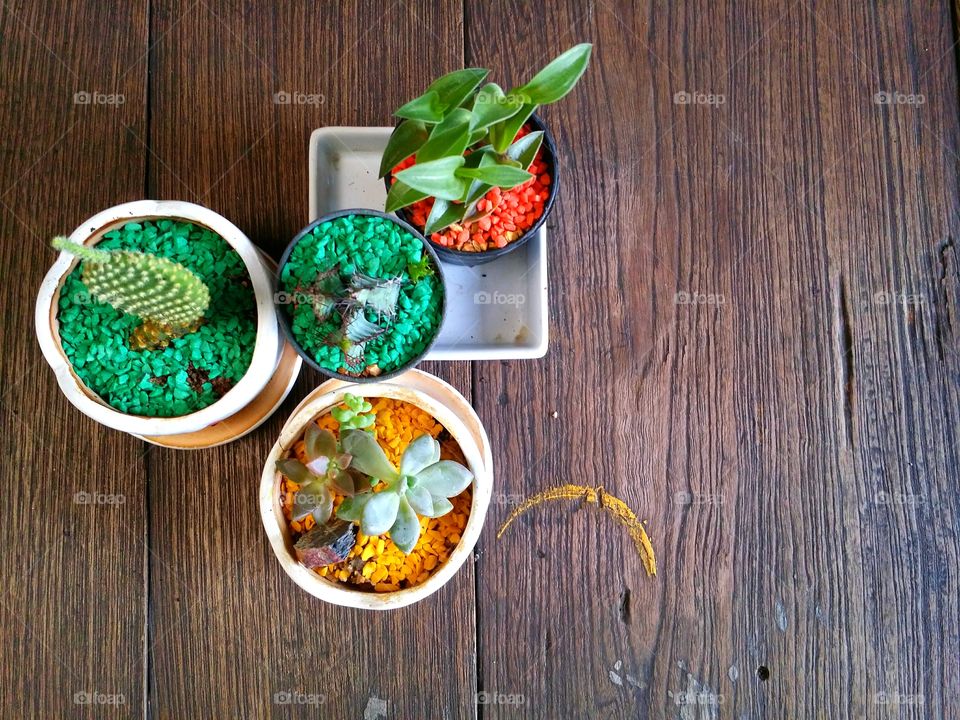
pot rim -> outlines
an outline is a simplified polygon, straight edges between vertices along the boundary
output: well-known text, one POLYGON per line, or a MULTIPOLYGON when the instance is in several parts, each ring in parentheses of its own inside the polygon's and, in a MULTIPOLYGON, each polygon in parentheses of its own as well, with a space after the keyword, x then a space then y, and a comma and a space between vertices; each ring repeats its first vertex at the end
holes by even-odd
MULTIPOLYGON (((535 111, 527 120, 536 130, 544 131, 542 148, 546 149, 544 155, 550 167, 552 180, 541 218, 519 238, 501 248, 495 248, 479 252, 470 252, 453 249, 438 245, 427 238, 428 244, 435 249, 441 259, 457 265, 475 266, 492 261, 509 253, 525 244, 541 230, 554 207, 559 194, 560 178, 558 167, 558 154, 554 137, 549 128, 535 111)), ((396 211, 396 215, 412 226, 406 206, 396 211)), ((392 171, 384 177, 385 188, 389 193, 392 171)))
POLYGON ((435 592, 448 582, 471 555, 481 532, 492 495, 492 460, 489 442, 477 416, 465 398, 449 384, 425 372, 413 370, 401 383, 360 384, 331 380, 316 388, 291 414, 267 457, 261 478, 259 497, 261 518, 272 548, 284 570, 298 586, 319 599, 338 605, 373 610, 398 609, 422 600, 435 592), (347 392, 366 398, 388 397, 411 402, 432 415, 459 444, 473 475, 471 509, 460 540, 445 563, 421 584, 407 589, 384 593, 356 590, 338 582, 327 579, 300 563, 293 552, 289 527, 279 502, 279 486, 281 475, 275 470, 275 463, 301 436, 307 423, 339 403, 347 392), (425 387, 428 383, 453 394, 453 399, 459 407, 455 410, 417 386, 425 387), (468 412, 469 425, 458 417, 457 411, 468 412))
POLYGON ((376 376, 365 376, 355 377, 330 370, 320 365, 303 347, 293 331, 291 320, 285 308, 278 305, 276 313, 284 335, 307 365, 329 378, 352 383, 373 383, 392 379, 414 368, 431 351, 439 336, 446 316, 448 295, 446 281, 441 261, 432 245, 414 226, 395 215, 369 208, 351 208, 331 212, 323 215, 300 230, 286 247, 280 259, 276 276, 276 298, 281 292, 282 273, 295 247, 305 236, 322 223, 352 215, 379 217, 399 225, 420 240, 432 261, 442 289, 440 320, 433 337, 425 347, 423 351, 399 368, 376 376))
POLYGON ((71 241, 86 245, 92 237, 98 242, 108 230, 138 219, 180 219, 208 228, 224 239, 241 257, 251 280, 257 307, 257 335, 251 362, 241 380, 221 398, 205 408, 183 416, 164 418, 126 414, 110 406, 82 382, 65 354, 59 339, 58 302, 63 282, 80 260, 66 251, 61 252, 43 280, 38 295, 35 317, 36 333, 43 355, 54 372, 60 389, 71 403, 89 417, 111 428, 137 435, 166 435, 197 431, 234 414, 251 402, 269 381, 276 363, 281 341, 272 299, 272 281, 255 246, 236 225, 212 210, 189 202, 173 200, 139 200, 114 206, 97 213, 79 225, 68 237, 71 241))

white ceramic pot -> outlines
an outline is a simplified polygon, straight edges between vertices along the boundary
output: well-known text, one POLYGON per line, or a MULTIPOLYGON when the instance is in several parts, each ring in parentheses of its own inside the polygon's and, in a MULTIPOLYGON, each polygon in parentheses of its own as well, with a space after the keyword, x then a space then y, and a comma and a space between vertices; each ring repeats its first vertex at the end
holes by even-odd
POLYGON ((271 546, 285 572, 303 589, 322 600, 338 605, 371 610, 387 610, 407 606, 429 596, 447 583, 470 556, 479 537, 491 498, 493 481, 492 457, 487 435, 474 410, 456 389, 431 374, 415 369, 384 382, 351 383, 339 380, 330 380, 320 386, 297 407, 285 424, 265 463, 260 486, 260 513, 271 546), (276 461, 282 458, 302 435, 307 424, 341 402, 347 393, 368 398, 386 397, 411 403, 430 414, 448 431, 459 445, 474 476, 471 510, 459 544, 452 551, 447 561, 424 582, 412 588, 386 593, 365 592, 323 577, 298 561, 293 550, 293 543, 281 503, 280 492, 282 477, 275 467, 276 461))
POLYGON ((246 267, 256 296, 257 314, 257 335, 251 363, 245 375, 218 401, 196 412, 175 418, 159 418, 129 415, 112 408, 81 382, 67 358, 60 343, 57 310, 62 283, 79 261, 75 256, 63 251, 43 280, 36 305, 36 331, 43 355, 54 371, 60 388, 70 402, 89 417, 106 426, 140 436, 160 437, 195 433, 236 415, 260 394, 273 376, 284 348, 275 312, 271 274, 252 242, 231 222, 209 209, 188 202, 143 200, 119 205, 100 212, 79 226, 70 236, 71 241, 92 246, 99 242, 105 233, 136 220, 172 219, 188 221, 212 230, 225 240, 241 257, 246 267))

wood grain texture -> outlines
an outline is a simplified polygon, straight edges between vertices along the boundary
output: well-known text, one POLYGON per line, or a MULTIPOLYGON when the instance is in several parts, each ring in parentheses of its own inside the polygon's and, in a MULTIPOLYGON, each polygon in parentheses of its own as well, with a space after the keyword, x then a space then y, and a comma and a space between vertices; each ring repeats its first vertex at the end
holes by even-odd
MULTIPOLYGON (((323 380, 317 373, 305 368, 289 402, 255 434, 225 448, 192 454, 158 451, 150 465, 151 562, 150 713, 157 718, 210 717, 382 717, 375 711, 384 707, 392 718, 458 718, 471 715, 475 682, 474 580, 469 564, 438 594, 415 607, 384 614, 332 607, 306 594, 286 578, 265 540, 255 501, 263 460, 295 403, 323 380)), ((417 92, 426 78, 462 66, 460 43, 425 45, 418 38, 462 36, 459 6, 439 2, 389 6, 382 3, 284 3, 272 8, 244 3, 195 3, 187 1, 155 3, 151 36, 157 39, 151 55, 150 189, 155 197, 192 199, 223 213, 275 258, 307 220, 307 143, 313 128, 329 125, 384 125, 392 109, 417 92), (276 104, 277 94, 316 96, 316 102, 276 104)), ((470 364, 446 365, 442 374, 470 397, 470 364)))
POLYGON ((8 458, 0 524, 0 717, 67 717, 592 718, 950 718, 960 716, 960 499, 958 495, 960 132, 955 18, 948 3, 629 3, 623 0, 412 2, 263 3, 162 0, 133 4, 58 1, 0 4, 0 261, 6 282, 0 283, 0 445, 8 458), (255 500, 262 461, 293 405, 323 380, 308 368, 275 418, 227 448, 190 453, 158 449, 91 423, 62 398, 33 338, 33 293, 54 257, 44 241, 109 205, 146 196, 196 201, 224 214, 275 257, 307 219, 307 141, 315 126, 388 124, 390 111, 440 73, 466 65, 487 66, 502 86, 525 79, 558 51, 583 40, 596 43, 592 68, 573 94, 543 112, 560 147, 564 190, 550 221, 551 350, 543 361, 424 364, 472 399, 491 436, 498 484, 476 561, 427 602, 385 615, 329 607, 301 592, 284 575, 263 537, 255 500), (661 568, 648 580, 625 532, 592 506, 558 505, 533 510, 497 542, 494 532, 521 497, 564 481, 603 484, 648 519, 661 568), (122 105, 73 101, 83 91, 124 95, 122 105), (124 697, 120 709, 82 702, 82 693, 124 697), (123 502, 83 503, 77 493, 123 496, 123 502))
POLYGON ((46 242, 54 235, 69 232, 101 208, 143 196, 144 152, 131 138, 129 129, 144 131, 145 65, 138 62, 146 41, 146 8, 122 5, 109 17, 114 33, 102 34, 109 13, 98 2, 4 3, 0 8, 0 65, 3 75, 0 111, 0 265, 3 269, 0 377, 4 497, 0 508, 0 717, 101 717, 117 708, 99 703, 117 701, 120 715, 141 715, 144 671, 144 466, 141 442, 97 425, 67 404, 41 354, 33 332, 35 294, 55 255, 46 242), (75 93, 123 94, 124 104, 103 104, 75 93))
POLYGON ((636 6, 605 2, 560 4, 472 3, 466 12, 471 64, 514 68, 515 46, 547 46, 551 52, 583 39, 597 42, 595 64, 579 89, 544 115, 559 134, 566 188, 551 223, 551 352, 536 370, 525 364, 477 365, 475 384, 478 409, 492 431, 503 501, 487 526, 478 574, 479 682, 493 696, 523 696, 525 705, 487 704, 481 717, 877 718, 952 717, 958 708, 956 374, 957 79, 948 7, 822 7, 788 3, 636 6), (517 497, 559 482, 601 482, 647 517, 662 566, 657 581, 646 580, 624 534, 591 508, 559 507, 534 511, 498 543, 492 533, 517 497), (923 93, 925 104, 877 104, 877 92, 923 93), (487 32, 504 14, 514 18, 509 39, 487 32))

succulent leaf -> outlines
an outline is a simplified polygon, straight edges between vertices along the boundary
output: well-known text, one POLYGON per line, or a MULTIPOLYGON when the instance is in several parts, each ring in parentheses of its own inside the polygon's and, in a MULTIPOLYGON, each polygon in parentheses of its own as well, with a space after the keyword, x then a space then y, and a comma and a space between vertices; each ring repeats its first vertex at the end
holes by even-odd
POLYGON ((464 165, 463 155, 451 157, 445 157, 427 162, 416 164, 397 173, 396 178, 410 187, 428 195, 447 200, 458 200, 466 190, 466 182, 462 178, 455 176, 455 171, 464 165))
POLYGON ((429 90, 422 95, 401 106, 393 114, 398 117, 433 124, 440 122, 443 118, 443 112, 445 108, 441 101, 439 94, 433 90, 429 90))
POLYGON ((592 43, 581 43, 564 52, 549 63, 525 84, 512 90, 510 94, 525 97, 527 102, 538 104, 548 104, 558 101, 571 91, 586 70, 591 56, 592 43))
POLYGON ((370 536, 380 535, 390 530, 396 520, 401 497, 397 492, 383 491, 370 494, 369 499, 365 504, 362 515, 361 528, 364 534, 370 536))
POLYGON ((332 512, 333 502, 333 496, 324 483, 314 482, 306 485, 295 493, 293 507, 291 513, 292 518, 297 521, 301 521, 308 515, 312 515, 317 524, 323 524, 329 519, 332 512))
POLYGON ((405 495, 409 503, 416 513, 425 517, 431 517, 434 507, 434 500, 427 489, 418 485, 412 487, 407 489, 405 495))
POLYGON ((534 160, 543 140, 543 131, 531 132, 517 140, 508 147, 506 151, 506 155, 513 160, 518 162, 520 167, 525 170, 528 169, 534 160))
POLYGON ((347 496, 341 503, 336 513, 338 518, 352 522, 360 522, 363 514, 364 509, 367 503, 375 495, 372 493, 347 496))
POLYGON ((443 120, 434 127, 427 141, 416 153, 416 159, 419 164, 450 156, 462 156, 468 145, 471 132, 471 112, 462 108, 455 108, 446 115, 443 120))
POLYGON ((452 224, 462 220, 465 211, 465 207, 462 203, 457 203, 437 198, 434 202, 433 206, 425 224, 424 233, 428 235, 446 228, 452 224))
POLYGON ((352 456, 352 467, 375 478, 386 481, 394 481, 399 477, 398 472, 389 461, 375 438, 370 433, 359 430, 349 430, 342 433, 341 442, 342 449, 352 456))
POLYGON ((489 73, 488 69, 480 68, 467 68, 454 71, 434 80, 427 89, 427 92, 436 92, 439 100, 444 109, 454 108, 462 104, 484 80, 489 73))
POLYGON ((394 543, 403 553, 410 553, 415 547, 420 535, 421 527, 417 516, 406 497, 400 497, 396 514, 396 518, 390 529, 390 536, 394 543))
POLYGON ((509 118, 492 126, 489 130, 490 141, 497 153, 503 153, 512 144, 520 130, 537 108, 537 104, 531 103, 522 105, 518 112, 509 118))
POLYGON ((400 475, 417 475, 425 468, 438 462, 440 458, 440 445, 430 434, 425 434, 418 437, 408 444, 401 458, 400 475))
POLYGON ((468 469, 456 462, 448 460, 442 460, 426 468, 417 474, 416 479, 417 485, 423 487, 435 497, 454 497, 464 490, 473 481, 473 475, 468 469))
POLYGON ((387 279, 375 278, 357 272, 351 281, 352 297, 359 303, 365 307, 375 311, 379 316, 391 319, 395 316, 402 278, 396 277, 387 279))
POLYGON ((309 461, 322 457, 333 458, 337 451, 337 441, 334 435, 329 430, 323 429, 311 422, 306 429, 304 438, 306 454, 309 461))
POLYGON ((389 190, 385 207, 386 212, 394 212, 430 196, 428 193, 416 190, 399 180, 395 179, 389 190))
POLYGON ((277 461, 276 466, 278 471, 298 485, 302 486, 307 483, 313 480, 315 476, 298 460, 289 458, 277 461))
POLYGON ((473 106, 471 130, 477 131, 486 130, 489 126, 507 119, 518 111, 522 104, 516 97, 507 97, 500 86, 494 83, 489 83, 481 88, 478 92, 473 106))

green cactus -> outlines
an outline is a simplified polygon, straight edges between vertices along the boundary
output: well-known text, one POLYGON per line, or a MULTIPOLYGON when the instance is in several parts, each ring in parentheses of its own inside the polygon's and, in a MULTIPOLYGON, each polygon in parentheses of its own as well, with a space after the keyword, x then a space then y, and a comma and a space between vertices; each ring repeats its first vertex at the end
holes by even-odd
POLYGON ((147 347, 166 343, 167 339, 195 330, 199 325, 210 301, 209 290, 200 278, 183 266, 168 259, 144 253, 119 250, 103 250, 71 242, 64 237, 57 237, 51 242, 55 249, 66 251, 80 258, 84 263, 82 277, 84 283, 92 295, 122 311, 140 317, 145 322, 133 335, 130 343, 136 347, 147 347))

